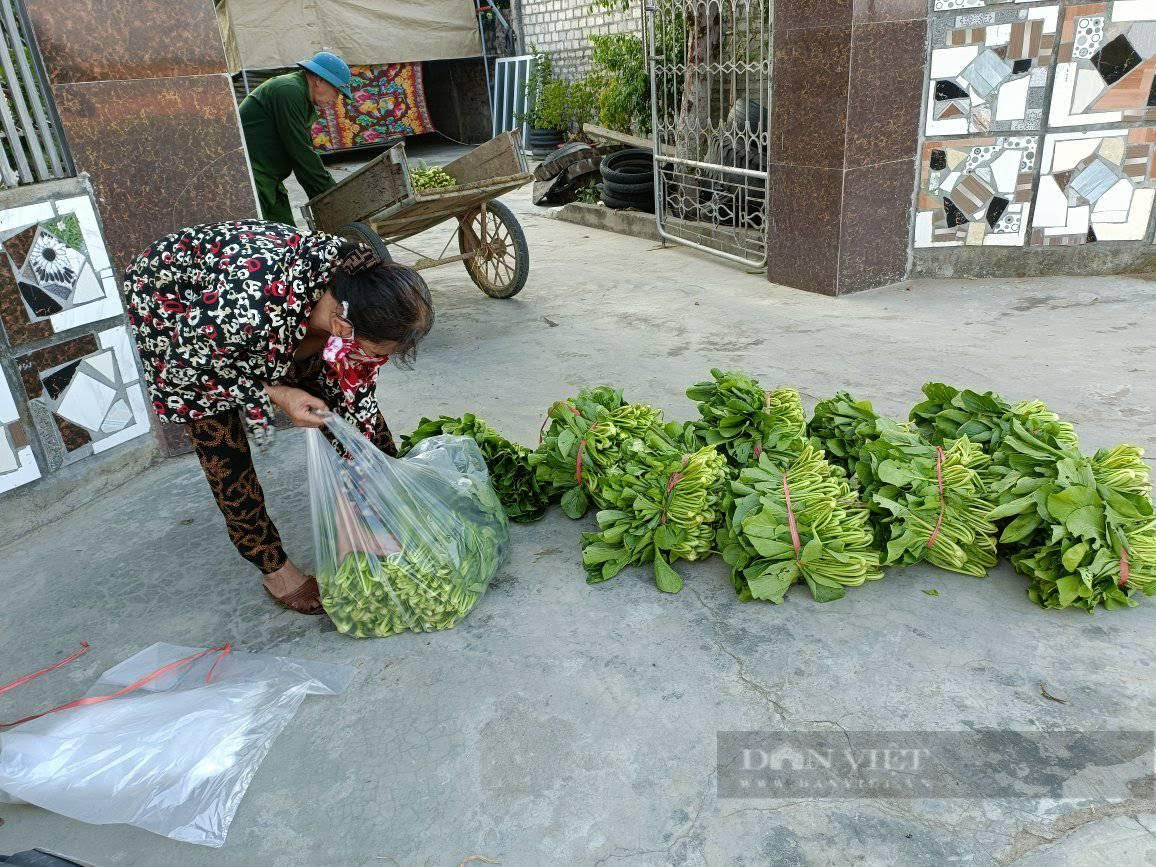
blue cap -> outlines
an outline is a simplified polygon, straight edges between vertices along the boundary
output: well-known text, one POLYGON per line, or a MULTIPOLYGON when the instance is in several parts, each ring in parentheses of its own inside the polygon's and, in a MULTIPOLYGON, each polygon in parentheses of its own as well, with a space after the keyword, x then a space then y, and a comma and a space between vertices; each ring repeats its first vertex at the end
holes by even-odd
POLYGON ((298 62, 299 66, 317 75, 324 80, 333 85, 347 98, 351 100, 352 96, 349 85, 351 78, 350 70, 347 64, 335 54, 323 51, 316 54, 309 60, 298 62))

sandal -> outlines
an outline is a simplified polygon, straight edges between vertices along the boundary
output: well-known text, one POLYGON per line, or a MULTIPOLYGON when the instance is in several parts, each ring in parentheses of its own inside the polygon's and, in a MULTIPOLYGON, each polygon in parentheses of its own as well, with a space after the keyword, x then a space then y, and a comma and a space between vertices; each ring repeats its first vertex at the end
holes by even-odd
POLYGON ((284 596, 278 597, 263 583, 264 588, 277 605, 283 608, 305 615, 319 615, 325 612, 320 598, 320 590, 315 577, 311 577, 295 590, 284 596))

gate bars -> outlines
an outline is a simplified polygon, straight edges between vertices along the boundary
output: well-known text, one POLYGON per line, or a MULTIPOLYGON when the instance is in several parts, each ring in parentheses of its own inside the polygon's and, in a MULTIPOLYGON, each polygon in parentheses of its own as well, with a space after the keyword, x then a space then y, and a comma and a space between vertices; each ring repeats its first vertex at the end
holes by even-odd
POLYGON ((758 269, 766 266, 766 255, 773 0, 646 0, 647 44, 649 50, 655 166, 656 217, 660 236, 758 269))

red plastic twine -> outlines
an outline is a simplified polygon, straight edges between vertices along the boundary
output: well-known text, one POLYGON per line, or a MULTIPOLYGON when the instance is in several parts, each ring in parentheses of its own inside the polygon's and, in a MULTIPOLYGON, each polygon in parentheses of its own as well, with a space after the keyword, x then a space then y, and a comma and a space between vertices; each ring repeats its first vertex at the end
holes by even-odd
MULTIPOLYGON (((94 705, 131 693, 168 673, 211 653, 219 654, 206 676, 205 682, 209 683, 216 668, 223 658, 231 652, 231 643, 207 649, 168 664, 113 693, 107 695, 86 697, 7 723, 0 723, 0 729, 16 726, 54 713, 78 707, 94 705)), ((82 651, 52 667, 31 674, 0 689, 0 693, 26 682, 63 665, 87 651, 87 643, 82 651)))
POLYGON ((552 405, 540 428, 539 440, 540 444, 544 441, 545 431, 551 420, 550 411, 551 413, 556 406, 564 406, 568 409, 575 415, 580 415, 578 410, 566 403, 562 402, 557 402, 552 405))
MULTIPOLYGON (((602 422, 594 422, 588 427, 587 431, 580 440, 575 469, 576 481, 580 486, 582 482, 582 471, 584 460, 584 454, 587 437, 592 430, 602 422)), ((540 428, 540 444, 544 439, 545 430, 550 420, 549 413, 540 428)), ((563 405, 568 409, 576 416, 582 415, 576 408, 564 403, 556 403, 551 408, 551 412, 555 406, 563 405)))
POLYGON ((1128 582, 1130 574, 1127 549, 1122 547, 1120 562, 1120 577, 1118 586, 1122 587, 1128 582))
POLYGON ((7 692, 61 667, 73 661, 88 652, 90 646, 86 641, 82 641, 80 650, 68 657, 50 666, 24 676, 3 686, 0 686, 0 695, 7 692))
MULTIPOLYGON (((674 487, 685 478, 685 474, 676 472, 670 476, 666 488, 664 497, 661 521, 663 526, 666 522, 666 511, 668 507, 671 493, 674 487)), ((685 468, 688 463, 690 458, 690 454, 684 454, 682 458, 682 466, 685 468)))
POLYGON ((793 511, 787 477, 787 473, 784 472, 782 478, 790 532, 794 549, 796 560, 798 559, 800 552, 800 540, 798 532, 796 520, 793 511))
POLYGON ((681 473, 675 473, 671 475, 666 488, 663 505, 661 520, 662 525, 666 524, 667 517, 666 513, 669 503, 670 495, 673 489, 685 476, 681 473))
POLYGON ((938 453, 936 469, 940 499, 940 509, 938 518, 934 529, 927 543, 927 547, 932 548, 939 533, 945 510, 944 489, 942 471, 942 466, 945 456, 942 448, 937 446, 937 453, 938 453))
MULTIPOLYGON (((768 413, 770 409, 771 395, 769 391, 764 390, 764 410, 768 413)), ((761 444, 756 443, 753 450, 755 458, 759 459, 763 451, 761 444)))

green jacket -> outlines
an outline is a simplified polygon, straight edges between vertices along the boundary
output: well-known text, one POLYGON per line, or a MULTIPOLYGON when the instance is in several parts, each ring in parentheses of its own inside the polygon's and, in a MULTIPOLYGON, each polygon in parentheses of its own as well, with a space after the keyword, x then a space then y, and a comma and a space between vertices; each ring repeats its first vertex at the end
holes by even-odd
POLYGON ((312 147, 311 127, 318 114, 309 96, 304 69, 267 80, 250 93, 242 102, 239 110, 251 164, 255 174, 279 183, 293 173, 310 199, 334 186, 335 182, 312 147))

